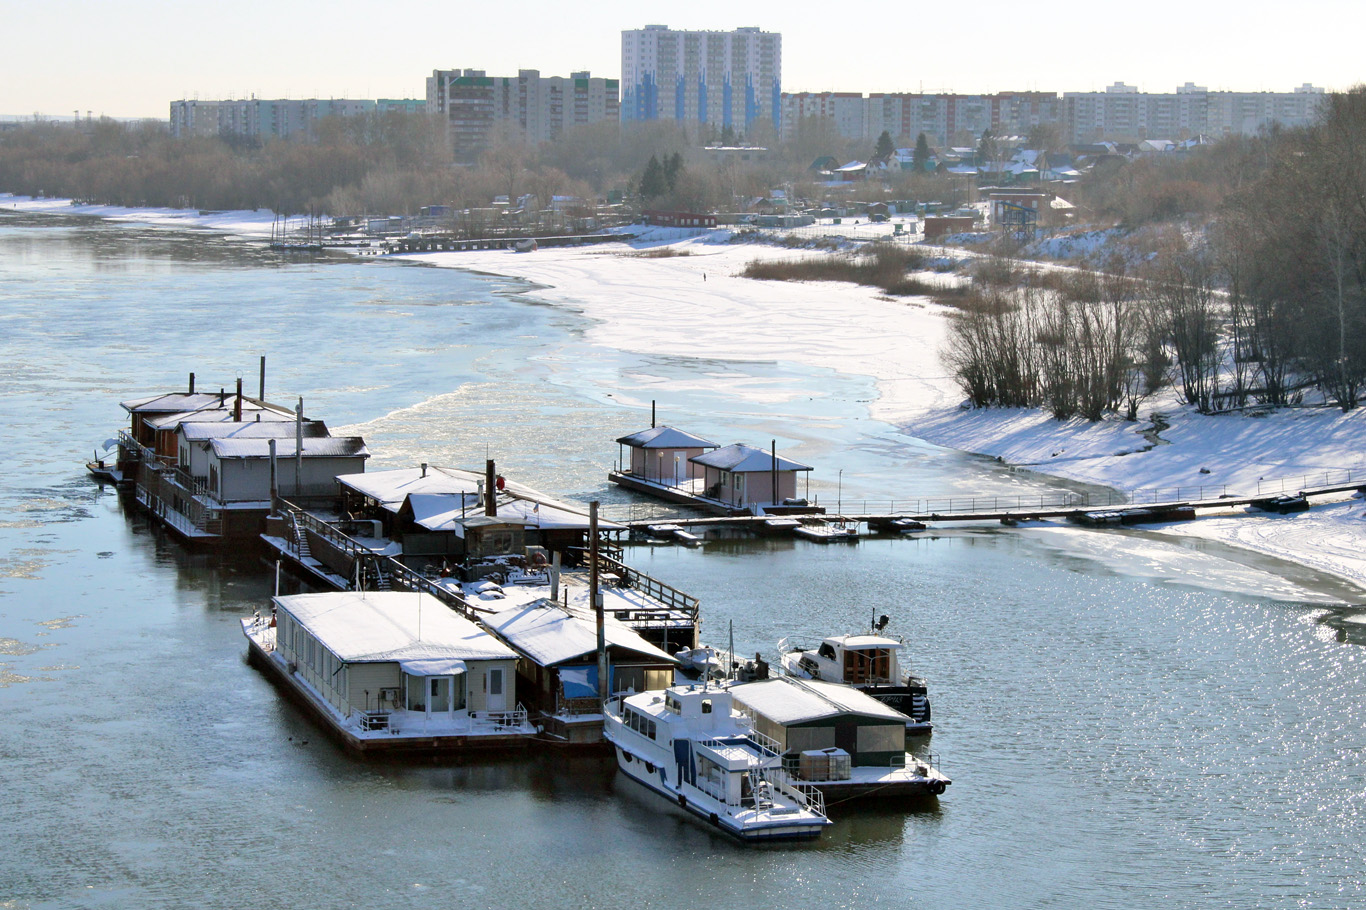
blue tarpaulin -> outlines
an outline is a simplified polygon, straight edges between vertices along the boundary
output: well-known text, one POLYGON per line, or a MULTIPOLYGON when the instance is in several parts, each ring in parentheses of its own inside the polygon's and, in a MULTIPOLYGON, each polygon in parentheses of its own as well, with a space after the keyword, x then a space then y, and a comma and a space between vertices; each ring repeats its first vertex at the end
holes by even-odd
POLYGON ((598 693, 598 675, 596 666, 584 667, 563 667, 558 671, 565 698, 579 698, 596 697, 598 693))

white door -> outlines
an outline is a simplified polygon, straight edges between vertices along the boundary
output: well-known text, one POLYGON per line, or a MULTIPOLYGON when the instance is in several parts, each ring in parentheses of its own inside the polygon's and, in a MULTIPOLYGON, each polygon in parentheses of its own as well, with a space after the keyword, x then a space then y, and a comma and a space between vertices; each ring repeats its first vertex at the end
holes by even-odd
POLYGON ((507 697, 505 689, 504 672, 502 668, 488 669, 486 677, 487 697, 486 711, 494 712, 507 711, 507 697))

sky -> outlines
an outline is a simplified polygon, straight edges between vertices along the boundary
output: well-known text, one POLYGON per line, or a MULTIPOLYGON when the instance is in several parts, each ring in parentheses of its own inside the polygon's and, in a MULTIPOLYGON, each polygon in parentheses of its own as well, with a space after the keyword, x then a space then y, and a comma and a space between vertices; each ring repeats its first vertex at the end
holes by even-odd
POLYGON ((498 76, 533 68, 548 76, 584 70, 612 78, 620 76, 620 32, 656 23, 680 29, 730 30, 748 25, 783 34, 783 91, 913 92, 1098 91, 1119 80, 1147 92, 1169 92, 1188 81, 1215 90, 1288 92, 1302 83, 1342 90, 1366 80, 1359 38, 1366 30, 1366 4, 1358 0, 1304 0, 1294 3, 1151 0, 1144 4, 1039 4, 985 0, 970 3, 838 5, 751 0, 745 4, 693 0, 673 14, 613 0, 579 3, 522 0, 512 3, 411 0, 391 5, 353 0, 220 0, 47 0, 25 3, 12 0, 0 17, 0 117, 69 116, 76 110, 115 117, 167 117, 170 101, 186 98, 422 98, 432 69, 476 68, 498 76))

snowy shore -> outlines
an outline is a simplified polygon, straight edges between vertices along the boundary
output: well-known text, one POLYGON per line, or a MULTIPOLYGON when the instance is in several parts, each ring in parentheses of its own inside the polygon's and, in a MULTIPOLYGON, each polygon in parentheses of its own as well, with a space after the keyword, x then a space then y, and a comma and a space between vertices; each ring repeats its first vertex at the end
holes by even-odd
MULTIPOLYGON (((1143 404, 1141 421, 1057 422, 1037 411, 961 410, 961 395, 937 357, 945 333, 945 309, 924 298, 891 299, 872 288, 836 283, 765 282, 737 277, 749 260, 825 254, 750 243, 729 244, 723 231, 696 237, 685 231, 654 229, 633 242, 584 248, 550 248, 527 254, 503 251, 416 254, 405 257, 443 267, 469 269, 526 280, 537 285, 536 298, 582 312, 594 321, 602 343, 637 352, 723 359, 784 360, 874 379, 879 393, 868 415, 936 445, 987 455, 1044 473, 1142 495, 1145 490, 1179 491, 1182 496, 1252 495, 1260 490, 1295 491, 1328 472, 1366 481, 1366 415, 1326 409, 1295 409, 1264 415, 1200 416, 1168 396, 1143 404), (645 257, 640 253, 667 248, 673 255, 645 257), (1152 414, 1161 414, 1164 428, 1156 429, 1152 414)), ((1361 500, 1344 494, 1341 502, 1299 514, 1214 517, 1159 528, 1163 533, 1214 540, 1307 565, 1366 589, 1366 521, 1361 500)), ((268 237, 273 218, 269 212, 204 213, 72 205, 63 200, 31 200, 0 194, 0 210, 97 217, 255 237, 268 237)))

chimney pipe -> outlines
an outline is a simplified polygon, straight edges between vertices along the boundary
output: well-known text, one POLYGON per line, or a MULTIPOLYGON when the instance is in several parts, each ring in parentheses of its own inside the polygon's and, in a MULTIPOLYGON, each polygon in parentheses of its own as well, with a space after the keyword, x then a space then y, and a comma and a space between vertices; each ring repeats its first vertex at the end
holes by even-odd
POLYGON ((188 394, 193 395, 195 392, 195 374, 191 371, 189 375, 188 394))
POLYGON ((237 380, 236 396, 233 413, 234 422, 241 422, 242 406, 242 380, 239 376, 237 380))
POLYGON ((428 463, 425 462, 420 464, 421 470, 421 477, 424 478, 427 476, 428 463))
POLYGON ((485 516, 497 517, 497 505, 496 498, 497 494, 495 464, 494 460, 487 458, 485 477, 485 516))
POLYGON ((651 428, 656 428, 656 404, 655 400, 652 400, 651 405, 651 428))

